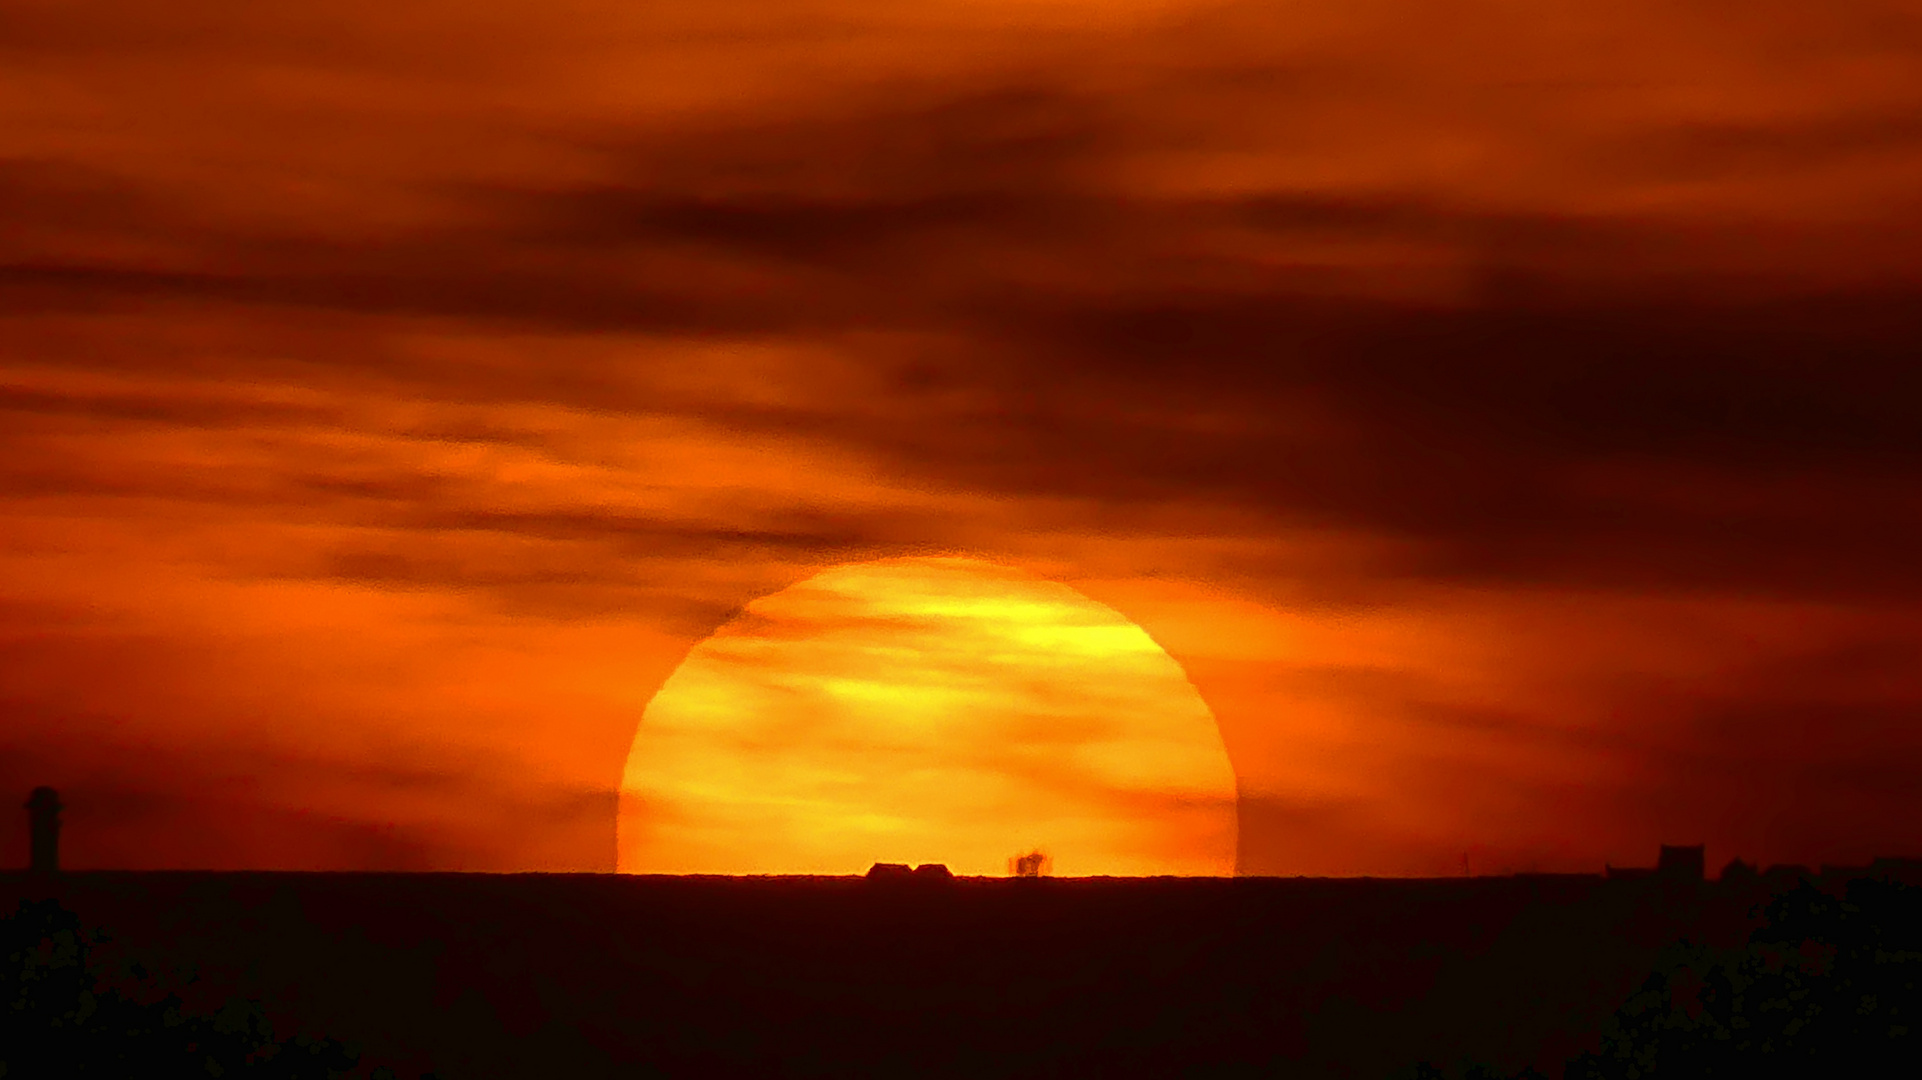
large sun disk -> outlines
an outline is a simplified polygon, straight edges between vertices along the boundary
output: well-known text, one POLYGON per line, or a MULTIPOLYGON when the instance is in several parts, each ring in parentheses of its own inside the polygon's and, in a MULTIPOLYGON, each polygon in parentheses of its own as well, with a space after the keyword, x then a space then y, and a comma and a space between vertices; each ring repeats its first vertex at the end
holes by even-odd
POLYGON ((977 559, 914 558, 841 566, 762 599, 692 650, 645 710, 627 764, 620 817, 619 868, 639 873, 858 873, 874 862, 942 862, 962 874, 1003 874, 1011 857, 1039 848, 1063 875, 1230 874, 1235 858, 1235 780, 1212 715, 1181 669, 1139 625, 1068 587, 977 559))

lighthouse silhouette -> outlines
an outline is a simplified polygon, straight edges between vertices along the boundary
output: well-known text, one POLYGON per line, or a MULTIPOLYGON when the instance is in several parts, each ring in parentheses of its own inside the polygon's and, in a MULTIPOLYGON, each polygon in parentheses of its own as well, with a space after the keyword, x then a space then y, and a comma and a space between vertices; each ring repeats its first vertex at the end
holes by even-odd
POLYGON ((30 865, 31 872, 51 874, 58 871, 58 844, 61 825, 59 815, 62 808, 57 792, 53 788, 42 786, 34 789, 25 805, 28 812, 31 844, 30 865))

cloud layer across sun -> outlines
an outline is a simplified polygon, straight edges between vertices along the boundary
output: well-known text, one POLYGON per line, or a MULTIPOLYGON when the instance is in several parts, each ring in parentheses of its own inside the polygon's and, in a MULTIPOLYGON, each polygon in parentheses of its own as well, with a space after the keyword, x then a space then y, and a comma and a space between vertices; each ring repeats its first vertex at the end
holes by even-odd
POLYGON ((1011 858, 1039 850, 1065 875, 1229 875, 1235 868, 1236 781, 1212 715, 1181 669, 1138 625, 1068 588, 973 559, 918 558, 865 563, 828 571, 759 601, 695 648, 651 701, 627 763, 620 833, 622 871, 669 873, 856 873, 875 862, 943 863, 959 874, 1005 874, 1011 858))
MULTIPOLYGON (((1588 5, 1398 0, 1196 3, 508 0, 273 3, 11 0, 0 37, 0 790, 62 789, 71 865, 516 870, 613 869, 621 778, 643 710, 689 651, 747 605, 838 565, 960 551, 1070 587, 1141 625, 1184 668, 1216 717, 1239 783, 1239 868, 1262 874, 1419 874, 1645 863, 1659 842, 1707 842, 1711 857, 1823 863, 1922 850, 1922 365, 1922 18, 1911 1, 1640 0, 1588 5)), ((21 830, 0 829, 0 864, 26 858, 21 830)))

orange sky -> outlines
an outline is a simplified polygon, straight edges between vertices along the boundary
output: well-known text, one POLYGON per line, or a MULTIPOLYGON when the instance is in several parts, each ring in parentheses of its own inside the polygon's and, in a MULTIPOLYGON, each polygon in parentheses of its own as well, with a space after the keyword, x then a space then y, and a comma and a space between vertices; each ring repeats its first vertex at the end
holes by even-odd
MULTIPOLYGON (((18 0, 0 37, 0 791, 54 783, 68 801, 70 866, 612 870, 620 780, 642 709, 686 653, 743 606, 835 565, 907 555, 966 553, 1068 585, 1133 619, 1180 662, 1215 715, 1239 786, 1243 872, 1382 875, 1647 863, 1659 842, 1708 842, 1710 857, 1822 863, 1922 851, 1922 573, 1922 302, 1922 11, 1906 0, 1605 4, 884 2, 94 3, 18 0)), ((0 829, 0 864, 24 861, 25 835, 0 829)))

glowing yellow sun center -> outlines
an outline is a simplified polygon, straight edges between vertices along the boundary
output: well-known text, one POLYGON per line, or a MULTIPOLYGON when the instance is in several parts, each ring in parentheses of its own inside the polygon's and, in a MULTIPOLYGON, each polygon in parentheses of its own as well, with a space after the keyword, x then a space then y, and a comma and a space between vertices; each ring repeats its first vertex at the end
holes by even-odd
POLYGON ((638 873, 859 873, 875 862, 943 862, 959 874, 1006 874, 1010 858, 1038 848, 1066 875, 1231 875, 1235 858, 1235 779, 1212 715, 1181 669, 1139 626, 1068 587, 990 563, 957 558, 912 558, 838 567, 765 598, 693 649, 647 707, 627 762, 620 819, 619 869, 638 873))

